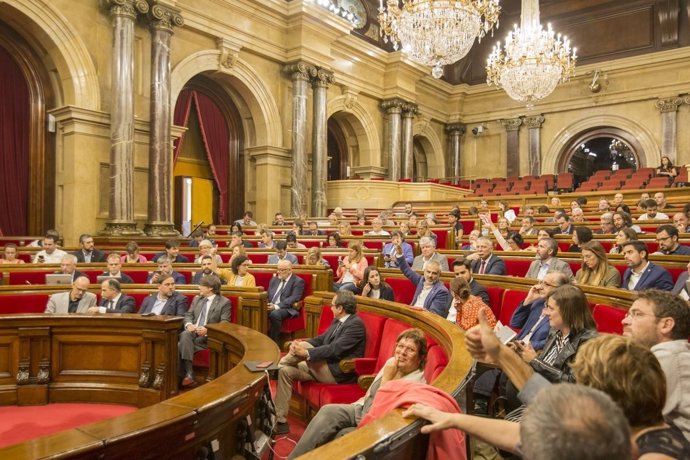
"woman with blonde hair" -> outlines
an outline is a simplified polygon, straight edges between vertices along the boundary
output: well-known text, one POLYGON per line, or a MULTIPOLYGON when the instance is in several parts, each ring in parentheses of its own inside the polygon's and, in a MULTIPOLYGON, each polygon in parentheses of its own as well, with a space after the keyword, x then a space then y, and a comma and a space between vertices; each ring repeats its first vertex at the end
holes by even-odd
POLYGON ((619 271, 608 263, 606 252, 600 243, 596 241, 591 241, 581 245, 581 251, 583 263, 581 269, 577 271, 575 278, 577 284, 584 285, 619 288, 621 283, 621 276, 619 271))
POLYGON ((352 232, 351 225, 349 222, 345 221, 341 221, 339 225, 339 229, 338 232, 341 237, 347 237, 352 236, 352 232))
POLYGON ((321 250, 319 247, 315 246, 309 248, 305 257, 304 262, 305 265, 319 265, 323 266, 327 268, 331 268, 329 262, 322 257, 321 250))
POLYGON ((603 335, 589 341, 581 347, 571 367, 577 383, 597 389, 609 395, 623 411, 630 425, 632 438, 639 451, 639 460, 670 459, 690 458, 690 444, 679 429, 675 426, 665 422, 662 412, 666 401, 666 377, 655 355, 645 346, 629 338, 615 335, 603 335))
POLYGON ((333 289, 337 291, 341 289, 357 292, 357 286, 363 279, 365 270, 368 265, 367 259, 363 256, 361 243, 352 240, 349 244, 347 257, 339 258, 339 265, 336 274, 338 281, 333 285, 333 289))
POLYGON ((243 245, 240 245, 233 247, 231 255, 228 263, 232 263, 235 258, 241 255, 242 256, 246 256, 246 249, 243 245))

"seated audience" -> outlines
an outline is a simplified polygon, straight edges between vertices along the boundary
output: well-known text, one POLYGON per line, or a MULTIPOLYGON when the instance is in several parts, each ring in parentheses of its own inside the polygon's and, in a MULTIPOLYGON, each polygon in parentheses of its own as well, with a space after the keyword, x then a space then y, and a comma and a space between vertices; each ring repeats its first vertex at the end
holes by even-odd
POLYGON ((476 249, 476 242, 478 238, 479 238, 481 234, 479 230, 475 229, 473 229, 468 235, 468 243, 464 245, 461 246, 461 250, 470 251, 475 251, 476 249))
POLYGON ((690 233, 690 221, 687 216, 685 212, 678 212, 673 215, 673 225, 677 228, 679 233, 690 233))
MULTIPOLYGON (((453 298, 452 305, 456 312, 456 324, 465 331, 478 324, 478 313, 481 308, 487 306, 482 299, 471 294, 470 286, 464 278, 456 277, 450 281, 450 292, 453 298)), ((496 324, 496 319, 491 311, 492 310, 488 310, 487 319, 492 328, 496 324)))
POLYGON ((106 262, 106 255, 104 252, 94 248, 94 240, 92 236, 88 234, 83 234, 79 236, 80 249, 73 253, 77 258, 77 262, 79 263, 106 262))
MULTIPOLYGON (((459 277, 465 279, 469 285, 471 294, 480 298, 486 305, 490 305, 490 299, 487 291, 480 283, 473 278, 471 268, 471 261, 463 258, 459 258, 454 260, 451 267, 453 273, 455 277, 459 277)), ((449 295, 449 300, 451 301, 451 305, 447 319, 455 323, 456 318, 455 315, 456 313, 452 305, 452 299, 449 295)))
POLYGON ((56 264, 61 262, 62 259, 67 253, 57 247, 55 235, 46 235, 43 239, 42 250, 36 253, 33 262, 38 263, 56 264))
POLYGON ((683 255, 685 256, 690 255, 690 247, 680 244, 678 229, 673 225, 669 224, 665 224, 658 227, 656 231, 656 242, 658 243, 659 251, 654 254, 673 255, 683 255))
POLYGON ((383 222, 381 218, 379 217, 375 217, 372 221, 372 230, 367 233, 367 235, 372 236, 388 236, 389 232, 383 229, 383 222))
POLYGON ((638 220, 642 221, 647 220, 669 220, 669 217, 665 213, 657 211, 657 202, 653 199, 649 199, 645 201, 646 212, 640 216, 638 220))
POLYGON ((289 249, 306 249, 305 245, 297 241, 297 235, 291 232, 286 235, 285 243, 286 242, 288 250, 289 249))
POLYGON ((625 243, 622 247, 622 252, 625 262, 628 267, 625 271, 621 288, 633 291, 639 291, 644 289, 653 288, 669 291, 673 289, 673 280, 671 274, 664 268, 648 261, 648 251, 646 243, 642 241, 632 241, 625 243))
POLYGON ((358 293, 364 297, 394 301, 394 296, 392 287, 384 281, 378 268, 374 266, 367 266, 364 272, 363 280, 358 284, 358 293))
POLYGON ((292 273, 292 263, 288 260, 282 260, 277 263, 276 276, 272 277, 270 281, 267 294, 268 302, 269 337, 278 343, 280 336, 280 331, 283 320, 289 317, 295 317, 299 315, 298 311, 295 307, 297 303, 301 301, 304 293, 305 283, 303 279, 292 273))
POLYGON ((598 205, 598 211, 601 212, 605 212, 610 210, 610 204, 608 200, 604 198, 603 198, 599 200, 598 205))
POLYGON ((121 257, 121 263, 147 263, 148 259, 144 256, 139 253, 139 247, 137 242, 131 241, 127 243, 126 250, 126 254, 121 257))
POLYGON ((216 268, 215 272, 217 276, 229 286, 242 287, 256 287, 256 281, 254 275, 248 272, 251 262, 246 255, 239 255, 231 260, 230 270, 216 268))
POLYGON ((552 238, 542 238, 537 241, 536 258, 531 264, 526 274, 526 278, 534 278, 539 280, 543 280, 547 273, 556 272, 560 272, 572 279, 573 275, 569 264, 557 257, 558 251, 558 242, 552 238))
POLYGON ((690 291, 688 281, 690 278, 690 261, 687 265, 687 270, 681 273, 678 278, 676 282, 672 291, 673 294, 677 295, 686 301, 690 300, 690 291))
POLYGON ((275 402, 277 425, 274 434, 284 434, 290 431, 287 418, 292 391, 293 381, 315 381, 325 383, 347 383, 354 382, 358 376, 354 373, 344 373, 339 366, 340 360, 362 357, 365 351, 366 337, 364 322, 356 313, 357 305, 353 292, 341 290, 336 293, 332 301, 331 309, 334 317, 332 324, 325 333, 315 338, 290 342, 288 354, 280 360, 275 402))
POLYGON ((180 333, 178 347, 181 364, 181 370, 184 376, 180 384, 184 387, 194 384, 193 367, 193 358, 195 353, 207 348, 207 325, 217 323, 229 323, 231 316, 231 304, 229 300, 220 294, 221 284, 219 279, 213 275, 200 279, 199 288, 199 295, 195 296, 189 310, 185 313, 183 323, 183 331, 180 333))
POLYGON ((408 264, 413 264, 414 256, 412 247, 409 243, 405 242, 405 238, 402 232, 398 230, 391 231, 391 241, 385 244, 382 250, 382 252, 384 259, 384 268, 397 268, 397 262, 394 253, 396 244, 400 244, 403 248, 404 256, 408 264))
POLYGON ((228 246, 231 249, 237 246, 241 246, 247 248, 251 248, 252 244, 248 241, 243 240, 243 231, 236 231, 231 233, 231 238, 230 242, 228 246))
POLYGON ((205 256, 211 256, 216 264, 222 264, 222 259, 220 255, 216 253, 216 248, 210 240, 204 239, 199 243, 198 248, 199 252, 195 259, 194 258, 194 263, 201 264, 201 259, 205 256))
POLYGON ((202 277, 213 275, 215 276, 213 269, 214 264, 213 257, 209 254, 201 256, 200 265, 201 270, 197 272, 193 275, 191 284, 199 284, 202 277))
POLYGON ((656 174, 660 176, 668 176, 669 178, 673 178, 678 175, 677 169, 672 163, 672 161, 666 156, 661 156, 661 162, 659 166, 656 170, 656 174))
POLYGON ((55 273, 71 275, 71 280, 73 281, 77 278, 83 276, 87 276, 81 272, 76 269, 77 265, 77 258, 72 254, 67 254, 60 260, 60 270, 55 273))
POLYGON ((46 231, 44 238, 37 239, 30 242, 25 246, 30 247, 38 247, 43 248, 43 242, 45 237, 49 236, 53 237, 53 239, 58 247, 62 245, 62 240, 59 232, 55 229, 50 229, 46 231))
POLYGON ((623 335, 631 338, 651 350, 658 360, 666 380, 666 398, 662 414, 682 431, 686 439, 690 440, 690 345, 687 340, 690 335, 690 308, 685 300, 676 295, 663 291, 651 289, 640 293, 632 304, 623 320, 623 335))
POLYGON ((671 209, 675 206, 673 206, 668 203, 666 198, 664 192, 656 192, 654 195, 654 199, 657 204, 657 210, 662 211, 666 211, 671 209))
POLYGON ((423 332, 418 329, 408 329, 400 334, 397 338, 393 356, 387 360, 385 364, 378 373, 364 396, 352 404, 328 404, 321 407, 316 415, 310 422, 288 459, 294 459, 336 438, 355 430, 360 421, 370 408, 378 388, 390 381, 401 379, 425 383, 424 370, 427 352, 427 342, 423 332))
POLYGON ((280 240, 274 242, 274 247, 276 253, 269 255, 267 263, 270 264, 276 264, 282 260, 286 260, 290 261, 293 265, 297 265, 298 261, 297 257, 293 254, 287 251, 287 245, 286 241, 280 240))
POLYGON ((534 225, 536 220, 531 216, 526 216, 521 219, 521 226, 519 230, 520 235, 524 236, 528 236, 535 235, 537 231, 534 225))
POLYGON ((441 269, 439 262, 432 260, 425 265, 423 277, 411 269, 405 260, 401 246, 396 246, 396 254, 398 265, 403 274, 416 286, 415 294, 410 305, 414 307, 422 308, 445 318, 448 316, 449 300, 449 294, 443 283, 440 279, 441 269))
POLYGON ((176 284, 186 284, 185 276, 173 270, 173 264, 171 258, 167 256, 160 256, 157 261, 158 266, 158 270, 150 273, 147 279, 147 284, 158 284, 162 278, 162 277, 170 275, 174 278, 176 284))
POLYGON ((322 257, 321 249, 317 246, 313 246, 315 247, 311 247, 307 250, 307 254, 304 260, 305 265, 319 265, 323 266, 327 268, 331 268, 330 264, 327 260, 322 257))
MULTIPOLYGON (((422 237, 419 241, 419 245, 421 253, 420 255, 415 257, 412 264, 412 270, 424 270, 429 263, 434 262, 438 263, 442 271, 449 271, 448 262, 446 256, 436 252, 436 240, 429 237, 422 237)), ((397 253, 397 245, 396 247, 396 255, 397 253)), ((402 245, 400 245, 401 249, 402 245)), ((403 253, 404 255, 404 248, 403 253)))
POLYGON ((3 257, 0 261, 0 264, 24 264, 25 262, 24 260, 17 258, 18 248, 16 244, 12 243, 7 243, 3 249, 3 257))
POLYGON ((248 256, 245 246, 241 245, 236 245, 238 246, 233 247, 229 262, 231 265, 235 258, 241 255, 242 256, 248 256))
POLYGON ((113 278, 117 278, 121 284, 130 284, 134 283, 133 279, 128 275, 122 272, 121 257, 116 253, 110 253, 107 257, 107 271, 103 272, 100 276, 109 276, 113 278))
POLYGON ((621 284, 621 276, 619 271, 614 267, 609 264, 605 251, 599 242, 595 241, 590 241, 582 246, 582 265, 581 269, 577 271, 575 278, 576 283, 580 285, 598 286, 603 287, 619 288, 621 284))
POLYGON ((323 235, 326 233, 324 231, 319 229, 318 227, 318 223, 315 221, 309 221, 308 224, 308 228, 305 232, 305 235, 310 236, 318 236, 323 235))
POLYGON ((568 252, 581 252, 582 245, 592 240, 593 236, 592 231, 588 227, 580 226, 575 226, 572 234, 572 238, 573 244, 568 248, 568 252))
POLYGON ((165 251, 157 254, 152 258, 152 262, 158 263, 158 259, 165 256, 168 258, 171 263, 189 263, 189 259, 183 255, 179 254, 179 242, 176 240, 168 240, 165 244, 165 251))
POLYGON ((338 279, 333 285, 333 290, 336 291, 343 289, 355 292, 357 291, 357 286, 362 280, 364 275, 364 271, 368 265, 367 259, 363 256, 361 243, 355 241, 351 241, 348 250, 348 255, 339 259, 339 265, 334 276, 338 279))
POLYGON ((331 248, 342 248, 343 246, 339 233, 335 232, 334 233, 330 233, 327 237, 327 243, 326 247, 331 248))
POLYGON ((609 252, 611 254, 622 254, 622 246, 626 243, 630 241, 638 241, 638 233, 631 228, 624 228, 616 232, 615 241, 609 252))
POLYGON ((281 212, 277 212, 276 214, 275 212, 273 223, 272 221, 272 226, 282 226, 286 225, 285 219, 282 213, 281 212))
POLYGON ((204 233, 202 229, 198 228, 192 233, 190 238, 191 238, 188 244, 189 247, 198 247, 201 241, 204 240, 204 233))
POLYGON ((596 234, 603 234, 607 235, 612 234, 616 232, 615 227, 613 221, 613 213, 609 212, 604 212, 600 217, 600 229, 594 232, 596 234))
POLYGON ((467 257, 472 260, 472 272, 476 274, 507 275, 507 272, 505 262, 499 257, 493 254, 494 245, 488 237, 481 237, 477 239, 476 247, 477 249, 475 253, 467 257))
POLYGON ((638 225, 634 225, 631 215, 623 211, 616 211, 613 215, 613 221, 616 232, 624 228, 630 228, 639 233, 643 232, 638 225))
POLYGON ((185 296, 175 291, 176 284, 173 276, 169 274, 159 277, 157 292, 145 297, 142 303, 138 313, 143 314, 149 314, 175 316, 184 316, 188 309, 188 300, 185 296))
POLYGON ((261 238, 261 242, 258 245, 259 248, 268 249, 274 249, 274 235, 272 231, 263 229, 259 234, 261 238))
POLYGON ((87 309, 88 313, 99 313, 103 314, 108 313, 134 313, 136 308, 136 303, 134 298, 122 293, 121 285, 119 281, 115 279, 109 279, 101 282, 101 302, 100 306, 94 306, 87 309))
POLYGON ((456 208, 449 212, 448 217, 448 222, 455 237, 456 247, 460 245, 462 237, 464 233, 464 227, 460 220, 460 210, 456 208))
POLYGON ((352 232, 351 225, 349 222, 345 221, 340 221, 338 227, 338 232, 341 237, 349 237, 353 236, 352 232))
POLYGON ((87 276, 80 276, 73 281, 71 290, 67 292, 56 293, 51 295, 48 300, 44 313, 59 314, 75 313, 86 314, 89 308, 97 305, 97 298, 95 294, 88 292, 90 282, 87 276))
POLYGON ((242 225, 243 226, 256 226, 257 224, 253 219, 253 213, 250 211, 246 211, 244 214, 242 219, 238 219, 233 223, 238 223, 242 225))
POLYGON ((570 218, 566 213, 561 213, 555 222, 559 225, 554 229, 554 233, 557 234, 569 235, 573 233, 574 227, 571 225, 570 218))

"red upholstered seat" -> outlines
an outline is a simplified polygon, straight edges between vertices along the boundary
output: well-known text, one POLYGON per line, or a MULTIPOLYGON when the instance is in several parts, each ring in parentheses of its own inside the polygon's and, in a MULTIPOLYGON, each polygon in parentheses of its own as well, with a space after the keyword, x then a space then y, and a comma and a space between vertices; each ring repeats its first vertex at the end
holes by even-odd
POLYGON ((527 296, 528 292, 506 289, 503 295, 503 299, 500 314, 498 318, 504 325, 509 325, 513 314, 519 305, 527 296))
POLYGON ((496 318, 500 316, 501 307, 503 298, 504 289, 499 287, 485 287, 490 299, 490 307, 496 318))
POLYGON ((46 307, 49 295, 48 294, 28 293, 17 293, 13 294, 0 296, 0 314, 31 313, 43 313, 46 307))
POLYGON ((376 374, 382 368, 386 361, 393 355, 398 335, 404 331, 410 328, 410 326, 394 319, 389 318, 384 324, 377 356, 369 358, 358 358, 354 360, 356 373, 360 375, 369 375, 376 374))
POLYGON ((392 287, 394 294, 394 298, 395 302, 397 302, 409 305, 412 302, 416 288, 416 286, 406 278, 397 278, 389 277, 384 280, 392 287))
POLYGON ((613 306, 604 304, 596 304, 592 312, 594 318, 597 325, 597 330, 602 333, 622 334, 623 330, 622 321, 628 311, 623 308, 613 306))
MULTIPOLYGON (((252 263, 257 264, 266 264, 268 260, 269 254, 269 252, 262 253, 258 253, 250 252, 252 253, 247 253, 247 255, 252 262, 252 263)), ((269 251, 271 250, 267 250, 265 251, 269 251)))
POLYGON ((505 266, 506 264, 507 275, 520 277, 524 277, 526 275, 532 260, 526 259, 512 259, 504 258, 505 266))
POLYGON ((425 366, 424 373, 427 383, 431 383, 434 378, 443 370, 448 363, 448 358, 443 348, 437 345, 433 345, 428 348, 427 361, 425 366))

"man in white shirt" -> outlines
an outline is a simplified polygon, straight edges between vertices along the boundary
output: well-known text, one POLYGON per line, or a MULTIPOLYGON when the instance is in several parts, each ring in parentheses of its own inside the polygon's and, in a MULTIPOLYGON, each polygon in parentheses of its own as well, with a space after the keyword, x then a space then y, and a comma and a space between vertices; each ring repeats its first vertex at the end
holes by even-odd
POLYGON ((624 328, 623 335, 630 337, 651 349, 657 358, 666 377, 667 386, 666 403, 663 410, 663 415, 677 426, 690 441, 690 345, 687 340, 690 333, 690 307, 686 301, 671 293, 655 289, 651 289, 640 293, 631 306, 622 322, 624 328))
POLYGON ((669 216, 664 213, 657 211, 657 203, 654 199, 650 199, 645 202, 646 206, 646 213, 641 215, 638 220, 669 220, 669 216))
POLYGON ((558 251, 558 242, 552 238, 543 238, 537 242, 536 256, 536 260, 532 262, 526 275, 527 278, 535 278, 540 281, 544 280, 547 273, 556 272, 564 273, 568 279, 573 280, 573 275, 572 270, 567 262, 561 260, 557 257, 558 251))
POLYGON ((367 233, 367 235, 378 236, 387 236, 391 234, 387 231, 382 229, 383 225, 383 222, 381 218, 377 217, 372 220, 372 230, 367 233))
POLYGON ((60 263, 63 256, 68 255, 65 251, 58 249, 56 244, 55 237, 51 235, 46 235, 43 240, 43 250, 39 251, 36 255, 33 261, 35 263, 46 263, 53 264, 60 263))
POLYGON ((421 252, 421 255, 415 257, 412 264, 412 270, 422 270, 426 269, 428 263, 433 261, 438 263, 442 271, 449 271, 449 267, 447 259, 445 256, 440 254, 435 251, 436 247, 436 243, 434 239, 426 236, 419 239, 419 244, 421 252))
POLYGON ((108 313, 134 313, 136 306, 135 299, 122 293, 120 282, 115 279, 109 279, 102 282, 101 287, 101 306, 93 306, 88 309, 88 313, 99 313, 103 314, 108 313))

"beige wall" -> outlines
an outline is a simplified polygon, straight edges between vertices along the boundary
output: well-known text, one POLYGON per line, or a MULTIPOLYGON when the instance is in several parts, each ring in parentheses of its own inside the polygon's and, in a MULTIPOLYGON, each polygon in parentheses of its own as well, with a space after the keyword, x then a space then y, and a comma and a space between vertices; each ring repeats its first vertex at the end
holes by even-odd
MULTIPOLYGON (((418 104, 421 113, 414 121, 414 134, 425 148, 429 177, 444 177, 449 165, 445 124, 463 122, 468 128, 462 142, 464 175, 471 177, 502 177, 506 171, 506 134, 499 119, 543 114, 545 121, 541 134, 542 173, 552 173, 566 141, 579 133, 603 123, 633 132, 646 149, 643 165, 656 165, 661 141, 661 115, 654 105, 657 99, 686 93, 690 79, 689 48, 578 68, 575 77, 530 111, 494 88, 462 85, 454 86, 432 78, 428 69, 412 64, 400 53, 386 53, 349 34, 349 24, 314 5, 298 0, 288 2, 280 0, 170 0, 182 13, 186 25, 174 31, 171 54, 174 101, 187 80, 201 72, 218 82, 241 113, 246 142, 246 204, 261 221, 268 221, 276 211, 290 212, 292 99, 291 82, 281 70, 285 64, 299 58, 334 71, 335 82, 328 91, 328 114, 341 121, 349 144, 350 167, 364 177, 385 175, 387 160, 381 152, 385 142, 384 116, 378 104, 384 99, 399 97, 418 104), (586 88, 595 66, 608 76, 601 92, 595 95, 586 88), (482 136, 472 136, 470 128, 484 122, 489 128, 482 136)), ((63 0, 8 0, 0 18, 34 44, 54 77, 53 82, 60 106, 48 108, 60 116, 56 141, 58 162, 55 199, 57 225, 72 243, 81 231, 99 231, 107 219, 109 140, 110 76, 112 37, 111 24, 103 2, 63 0)), ((135 217, 140 226, 146 221, 150 63, 150 32, 140 20, 135 27, 135 217)), ((690 163, 690 105, 684 104, 678 109, 678 163, 690 163)), ((526 172, 527 129, 520 129, 520 172, 526 172)), ((311 127, 307 131, 307 153, 311 152, 311 127)), ((307 111, 311 121, 311 100, 310 96, 307 111)))

